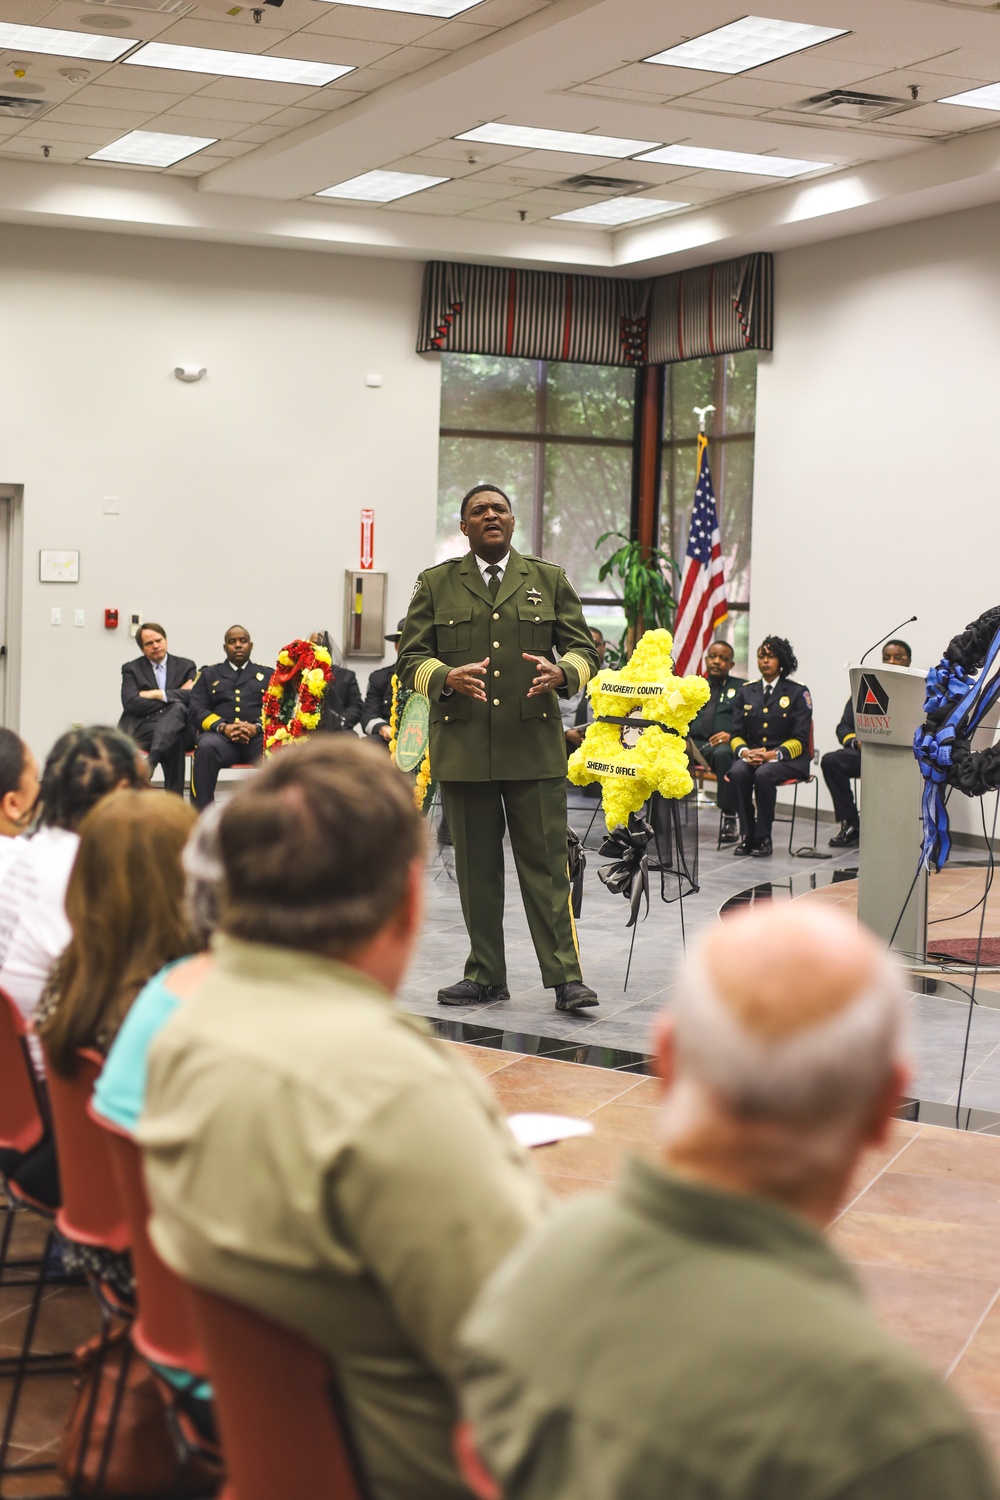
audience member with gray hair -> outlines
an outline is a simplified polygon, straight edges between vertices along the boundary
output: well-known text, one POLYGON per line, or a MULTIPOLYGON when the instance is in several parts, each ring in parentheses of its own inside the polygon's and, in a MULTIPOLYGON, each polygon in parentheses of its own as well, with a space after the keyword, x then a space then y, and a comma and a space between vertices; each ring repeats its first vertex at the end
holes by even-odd
POLYGON ((685 965, 675 1009, 658 1027, 657 1060, 664 1091, 656 1162, 632 1160, 614 1194, 576 1199, 527 1238, 492 1278, 461 1332, 465 1424, 459 1439, 467 1479, 477 1495, 515 1500, 722 1500, 985 1500, 999 1491, 982 1443, 953 1395, 875 1323, 853 1274, 823 1233, 846 1199, 863 1150, 883 1143, 906 1080, 903 989, 894 964, 866 931, 837 912, 796 901, 726 921, 701 940, 685 965))

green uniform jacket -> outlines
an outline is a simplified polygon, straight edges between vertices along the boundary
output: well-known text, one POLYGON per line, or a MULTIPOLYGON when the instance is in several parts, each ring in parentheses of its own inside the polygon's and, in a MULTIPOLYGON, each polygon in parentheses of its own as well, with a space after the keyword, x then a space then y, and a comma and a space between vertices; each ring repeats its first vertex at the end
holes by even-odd
POLYGON ((492 599, 473 552, 428 569, 419 575, 401 636, 397 671, 402 684, 430 698, 430 772, 437 781, 529 780, 565 776, 565 741, 557 693, 527 697, 536 669, 521 653, 527 651, 553 659, 557 649, 570 695, 585 687, 599 663, 579 598, 561 567, 511 550, 496 599, 492 599), (441 695, 450 669, 489 657, 485 703, 460 694, 441 695))
POLYGON ((688 733, 699 749, 705 750, 712 735, 719 733, 733 734, 733 713, 739 689, 746 680, 730 674, 723 682, 718 693, 714 693, 691 722, 688 733))

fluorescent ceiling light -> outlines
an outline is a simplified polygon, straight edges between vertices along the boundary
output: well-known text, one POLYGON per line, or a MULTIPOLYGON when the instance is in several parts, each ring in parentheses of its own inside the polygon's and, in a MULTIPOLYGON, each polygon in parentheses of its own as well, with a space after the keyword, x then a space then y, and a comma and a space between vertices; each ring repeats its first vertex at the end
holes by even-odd
POLYGON ((340 198, 368 202, 387 203, 450 180, 449 178, 383 170, 373 170, 320 191, 315 196, 340 198))
POLYGON ((157 43, 147 43, 123 61, 128 64, 181 71, 309 86, 321 87, 354 70, 352 66, 318 63, 275 56, 157 43))
POLYGON ((153 167, 167 167, 215 143, 218 138, 206 138, 139 130, 134 130, 90 155, 87 160, 132 164, 153 167))
POLYGON ((442 18, 449 18, 468 10, 481 3, 483 0, 336 0, 336 3, 357 6, 368 9, 386 10, 401 13, 425 15, 442 18))
POLYGON ((689 207, 688 203, 624 195, 587 206, 551 216, 555 220, 611 226, 618 226, 663 214, 673 210, 689 207))
POLYGON ((137 44, 134 38, 125 39, 26 25, 0 23, 0 48, 44 54, 113 62, 137 44))
POLYGON ((967 106, 987 110, 1000 110, 1000 83, 992 83, 940 99, 939 103, 967 106))
POLYGON ((736 74, 765 64, 847 33, 844 29, 819 26, 752 16, 748 16, 644 59, 648 62, 703 71, 736 74))
POLYGON ((638 160, 698 169, 716 170, 775 177, 788 178, 830 167, 831 163, 740 152, 677 145, 665 147, 638 158, 638 160))
POLYGON ((520 126, 491 122, 459 135, 455 139, 531 149, 545 150, 612 158, 624 158, 652 148, 659 143, 631 139, 520 126))

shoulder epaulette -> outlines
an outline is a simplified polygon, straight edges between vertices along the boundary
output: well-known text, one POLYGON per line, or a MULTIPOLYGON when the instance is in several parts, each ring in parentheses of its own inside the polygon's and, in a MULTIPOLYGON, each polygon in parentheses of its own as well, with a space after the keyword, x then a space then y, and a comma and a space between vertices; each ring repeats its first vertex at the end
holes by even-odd
POLYGON ((521 554, 522 560, 559 570, 562 566, 539 557, 535 555, 525 554, 521 554))
POLYGON ((463 561, 463 557, 455 557, 446 559, 430 566, 422 570, 423 573, 428 573, 434 571, 439 568, 463 561))

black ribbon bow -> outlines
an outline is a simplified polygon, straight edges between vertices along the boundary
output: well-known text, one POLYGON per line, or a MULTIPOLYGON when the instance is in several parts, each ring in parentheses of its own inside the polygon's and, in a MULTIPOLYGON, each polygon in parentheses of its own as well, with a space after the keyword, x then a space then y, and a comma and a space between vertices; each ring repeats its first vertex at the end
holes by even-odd
POLYGON ((654 836, 653 829, 645 819, 632 814, 626 827, 616 828, 603 842, 599 850, 600 855, 612 857, 613 862, 599 869, 598 877, 610 891, 624 896, 630 903, 631 915, 626 927, 634 927, 638 918, 640 905, 645 897, 644 920, 649 910, 649 889, 647 845, 654 836))

